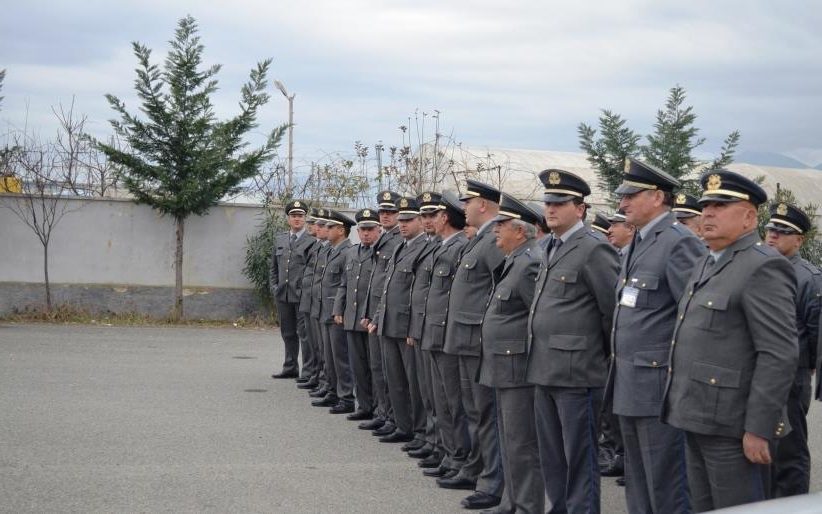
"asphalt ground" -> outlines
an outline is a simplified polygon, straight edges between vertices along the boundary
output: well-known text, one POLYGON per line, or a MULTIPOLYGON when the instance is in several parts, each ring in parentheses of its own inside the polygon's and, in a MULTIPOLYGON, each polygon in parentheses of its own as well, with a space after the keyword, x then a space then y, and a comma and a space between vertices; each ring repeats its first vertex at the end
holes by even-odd
MULTIPOLYGON (((439 489, 395 444, 383 444, 351 422, 310 405, 308 396, 290 380, 272 380, 270 376, 282 362, 282 345, 278 332, 248 329, 125 327, 29 324, 0 324, 0 512, 369 512, 398 513, 465 512, 458 503, 468 492, 439 489)), ((610 478, 603 478, 602 513, 625 513, 623 490, 610 478)), ((811 447, 816 463, 822 458, 822 435, 812 428, 819 426, 819 407, 815 403, 810 413, 811 447)), ((812 491, 822 491, 822 477, 816 468, 812 478, 812 491)))

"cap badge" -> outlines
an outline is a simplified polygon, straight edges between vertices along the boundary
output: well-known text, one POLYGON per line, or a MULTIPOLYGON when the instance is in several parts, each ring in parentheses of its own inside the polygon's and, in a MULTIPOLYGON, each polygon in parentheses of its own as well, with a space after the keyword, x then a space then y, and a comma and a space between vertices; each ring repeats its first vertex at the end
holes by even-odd
POLYGON ((681 193, 676 196, 676 203, 680 205, 684 205, 686 203, 687 199, 685 194, 681 193))
POLYGON ((382 196, 383 200, 391 201, 391 196, 390 192, 384 192, 382 196))
POLYGON ((431 194, 427 192, 422 195, 422 200, 425 202, 430 202, 432 199, 431 194))
POLYGON ((777 206, 776 213, 781 216, 786 216, 788 213, 788 208, 786 204, 785 203, 781 203, 777 206))
POLYGON ((362 213, 362 217, 365 218, 370 218, 371 216, 371 211, 368 209, 364 209, 362 213))
POLYGON ((294 207, 298 208, 301 207, 301 203, 299 201, 295 201, 294 203, 294 207))
POLYGON ((626 157, 624 163, 624 168, 623 170, 625 174, 629 173, 631 165, 630 160, 630 159, 626 157))
POLYGON ((560 184, 561 180, 561 177, 559 173, 555 171, 553 171, 549 174, 548 181, 550 185, 556 185, 560 184))
POLYGON ((713 174, 709 176, 707 183, 707 190, 711 191, 719 189, 722 185, 721 177, 717 174, 713 174))
POLYGON ((325 213, 323 209, 319 209, 318 213, 318 217, 319 216, 321 217, 325 215, 325 213))
POLYGON ((407 199, 403 198, 404 199, 401 199, 399 203, 399 207, 403 208, 407 208, 408 207, 408 203, 407 199))

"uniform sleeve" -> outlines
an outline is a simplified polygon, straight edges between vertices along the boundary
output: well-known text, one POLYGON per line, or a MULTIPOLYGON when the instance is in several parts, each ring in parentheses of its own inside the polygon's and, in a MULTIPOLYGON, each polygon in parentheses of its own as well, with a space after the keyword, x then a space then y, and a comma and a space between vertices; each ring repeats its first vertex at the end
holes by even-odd
POLYGON ((277 237, 275 236, 272 247, 271 252, 271 256, 269 274, 269 290, 273 298, 276 294, 276 290, 278 285, 278 261, 276 253, 277 245, 277 237))
POLYGON ((803 283, 799 284, 797 309, 797 313, 802 320, 805 330, 805 340, 800 344, 807 344, 808 358, 808 362, 800 362, 799 366, 813 368, 816 364, 817 354, 818 350, 817 346, 819 335, 820 303, 820 294, 822 294, 822 275, 810 275, 809 279, 803 283))
POLYGON ((746 431, 767 439, 773 438, 796 373, 799 353, 795 312, 796 284, 795 273, 789 261, 780 256, 766 259, 750 276, 747 287, 742 294, 741 302, 755 354, 755 364, 747 403, 744 427, 746 431))
POLYGON ((341 283, 337 290, 332 309, 333 316, 343 316, 345 311, 348 280, 348 263, 351 258, 352 260, 352 251, 348 251, 343 255, 341 278, 340 276, 341 283))
POLYGON ((524 255, 520 258, 526 259, 526 264, 523 269, 517 270, 515 269, 511 271, 521 274, 518 283, 518 292, 527 310, 532 305, 535 294, 536 278, 539 271, 540 263, 539 256, 532 253, 529 255, 524 255))
POLYGON ((594 297, 601 316, 603 339, 606 345, 605 353, 610 354, 610 341, 613 316, 615 310, 616 298, 613 291, 618 278, 619 270, 619 258, 615 249, 609 244, 598 243, 588 256, 582 269, 582 277, 586 284, 588 289, 594 297))
POLYGON ((675 301, 676 303, 681 298, 690 279, 695 265, 698 260, 707 253, 707 249, 701 240, 694 236, 688 236, 679 238, 674 245, 668 259, 668 264, 666 268, 666 278, 675 301))

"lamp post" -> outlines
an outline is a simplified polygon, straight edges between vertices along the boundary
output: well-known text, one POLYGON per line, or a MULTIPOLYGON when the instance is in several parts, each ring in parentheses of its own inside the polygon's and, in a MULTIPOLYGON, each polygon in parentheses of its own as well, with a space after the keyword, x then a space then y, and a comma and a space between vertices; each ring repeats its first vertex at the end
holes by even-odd
POLYGON ((292 194, 293 174, 293 102, 296 94, 289 95, 287 90, 281 81, 275 79, 274 83, 275 87, 279 90, 288 101, 289 110, 288 127, 288 163, 287 188, 289 196, 292 194))

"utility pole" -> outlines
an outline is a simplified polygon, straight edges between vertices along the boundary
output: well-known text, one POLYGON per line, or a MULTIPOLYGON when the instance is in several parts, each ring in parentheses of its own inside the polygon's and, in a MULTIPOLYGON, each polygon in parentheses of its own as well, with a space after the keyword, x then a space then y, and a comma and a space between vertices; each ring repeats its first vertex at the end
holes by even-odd
POLYGON ((295 93, 290 95, 282 82, 275 80, 274 83, 275 87, 279 90, 288 101, 289 112, 288 121, 288 158, 287 181, 288 198, 292 195, 293 191, 293 130, 294 124, 293 117, 294 113, 293 108, 293 102, 296 95, 295 93))
POLYGON ((381 139, 375 146, 375 150, 377 162, 377 172, 379 192, 383 190, 383 171, 381 162, 381 158, 384 147, 381 139))

